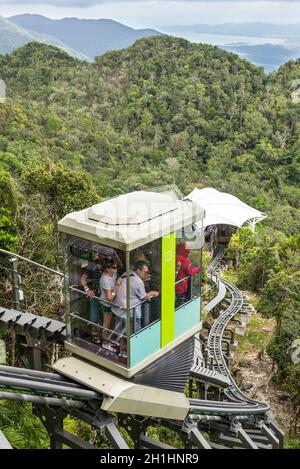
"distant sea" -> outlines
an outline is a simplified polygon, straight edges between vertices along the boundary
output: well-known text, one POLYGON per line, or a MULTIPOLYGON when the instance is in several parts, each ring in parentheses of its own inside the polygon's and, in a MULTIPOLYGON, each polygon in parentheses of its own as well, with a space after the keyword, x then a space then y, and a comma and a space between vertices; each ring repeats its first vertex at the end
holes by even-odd
MULTIPOLYGON (((183 38, 195 43, 204 43, 218 46, 237 54, 242 58, 248 60, 256 65, 264 67, 265 71, 268 73, 273 71, 289 60, 300 57, 300 45, 290 46, 288 44, 287 38, 261 37, 253 36, 241 36, 233 35, 213 34, 199 33, 191 31, 181 31, 179 30, 175 32, 168 31, 167 34, 183 38)), ((159 30, 163 32, 162 28, 159 30)))
POLYGON ((175 33, 166 33, 179 37, 181 37, 195 43, 203 43, 221 46, 228 45, 254 45, 271 44, 278 45, 283 44, 287 40, 284 38, 273 38, 263 37, 241 36, 230 35, 212 34, 199 33, 195 32, 178 31, 175 33))

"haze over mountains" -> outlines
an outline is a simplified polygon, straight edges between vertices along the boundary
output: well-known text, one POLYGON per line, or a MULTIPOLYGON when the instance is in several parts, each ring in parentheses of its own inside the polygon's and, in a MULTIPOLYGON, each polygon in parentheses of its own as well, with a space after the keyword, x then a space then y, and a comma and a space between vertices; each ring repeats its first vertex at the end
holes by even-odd
POLYGON ((236 53, 241 57, 263 67, 269 72, 274 70, 287 61, 293 59, 300 57, 300 23, 280 25, 261 22, 246 23, 204 24, 161 26, 160 29, 166 33, 176 35, 197 43, 207 42, 236 53))
POLYGON ((77 58, 84 60, 88 60, 89 58, 79 52, 75 51, 57 38, 50 35, 44 33, 40 33, 33 31, 27 30, 4 18, 0 16, 0 54, 5 54, 10 53, 28 43, 33 42, 38 42, 58 47, 66 52, 70 55, 77 58))
POLYGON ((132 45, 136 40, 150 36, 158 36, 164 34, 169 34, 185 38, 192 42, 216 45, 228 51, 233 52, 257 65, 264 67, 267 72, 273 71, 288 60, 300 58, 300 24, 279 25, 267 23, 231 23, 211 25, 203 24, 164 26, 159 27, 159 31, 155 29, 135 29, 109 19, 82 19, 76 18, 52 19, 36 14, 24 14, 11 17, 7 19, 0 17, 0 53, 9 53, 27 43, 34 41, 56 46, 64 50, 73 56, 84 60, 91 61, 109 51, 123 49, 132 45))
POLYGON ((101 55, 108 51, 126 48, 133 44, 137 40, 149 36, 161 35, 161 33, 153 29, 141 29, 137 30, 112 20, 102 19, 97 20, 93 19, 88 20, 75 18, 65 18, 61 20, 55 20, 39 15, 29 14, 10 17, 10 21, 25 29, 53 36, 75 50, 93 60, 97 56, 101 55))
POLYGON ((300 39, 300 23, 282 25, 260 22, 254 22, 252 23, 228 23, 211 25, 205 24, 183 25, 178 25, 161 27, 161 29, 172 31, 192 31, 202 33, 227 35, 250 36, 270 37, 281 38, 289 38, 296 37, 300 39))

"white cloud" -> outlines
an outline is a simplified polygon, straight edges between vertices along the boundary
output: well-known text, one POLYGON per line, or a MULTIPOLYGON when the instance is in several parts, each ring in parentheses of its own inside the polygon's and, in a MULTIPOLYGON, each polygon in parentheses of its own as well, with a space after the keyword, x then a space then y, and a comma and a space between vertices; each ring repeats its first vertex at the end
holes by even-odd
POLYGON ((0 0, 0 11, 3 16, 8 16, 26 13, 36 13, 55 18, 71 17, 88 18, 107 18, 116 20, 136 28, 151 27, 157 27, 161 25, 188 24, 204 23, 215 24, 230 22, 250 22, 259 21, 280 24, 300 21, 300 0, 128 0, 31 0, 29 4, 28 0, 0 0))
MULTIPOLYGON (((88 7, 97 5, 110 4, 133 3, 145 4, 146 3, 158 3, 151 0, 130 0, 130 2, 127 0, 0 0, 0 4, 11 5, 42 5, 72 7, 88 7)), ((231 2, 258 3, 263 3, 267 2, 274 3, 295 3, 300 2, 300 0, 230 0, 231 2)), ((160 4, 169 2, 176 3, 207 3, 207 0, 161 0, 160 4)), ((228 2, 228 0, 211 0, 211 3, 218 2, 228 2)))

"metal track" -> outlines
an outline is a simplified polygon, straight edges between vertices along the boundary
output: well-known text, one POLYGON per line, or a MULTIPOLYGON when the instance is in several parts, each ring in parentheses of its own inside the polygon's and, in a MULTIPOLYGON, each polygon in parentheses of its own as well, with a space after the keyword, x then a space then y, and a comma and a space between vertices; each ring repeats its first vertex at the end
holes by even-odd
MULTIPOLYGON (((221 416, 227 415, 231 416, 258 415, 264 415, 269 409, 269 405, 249 399, 246 395, 244 395, 235 382, 228 368, 222 349, 222 343, 225 330, 228 324, 233 318, 243 307, 243 295, 237 287, 228 282, 218 279, 218 276, 213 274, 224 257, 224 246, 220 246, 213 261, 207 270, 212 274, 212 278, 214 282, 218 283, 219 289, 226 290, 231 296, 231 302, 229 306, 214 322, 209 334, 207 342, 208 353, 212 363, 212 370, 209 372, 203 363, 199 366, 196 365, 200 358, 195 356, 194 365, 191 371, 191 376, 202 381, 207 377, 207 382, 221 382, 220 375, 225 382, 224 393, 230 402, 220 402, 196 399, 190 399, 190 414, 195 414, 221 416)), ((222 294, 220 302, 224 298, 222 294)))
POLYGON ((214 415, 221 416, 227 415, 231 416, 260 415, 265 412, 265 409, 262 410, 260 403, 253 404, 250 400, 249 402, 244 401, 238 402, 214 401, 194 399, 190 399, 190 414, 214 415))
POLYGON ((211 273, 216 271, 217 267, 219 266, 221 262, 224 257, 225 253, 225 246, 222 245, 218 245, 216 249, 215 255, 212 261, 209 265, 206 270, 207 273, 211 273))
POLYGON ((0 366, 0 388, 12 391, 24 391, 26 395, 30 396, 32 392, 37 396, 55 396, 55 398, 65 399, 66 398, 86 401, 93 400, 101 400, 103 395, 86 388, 58 374, 43 372, 38 372, 33 370, 3 366, 0 366))
POLYGON ((232 377, 227 365, 222 349, 222 342, 225 330, 228 324, 243 307, 243 295, 237 287, 225 280, 219 281, 224 284, 231 297, 231 302, 228 308, 215 320, 208 337, 207 344, 209 356, 212 360, 214 370, 217 371, 230 380, 230 385, 224 392, 230 401, 241 401, 253 406, 253 410, 259 410, 263 414, 271 408, 268 404, 249 399, 239 388, 232 377))
MULTIPOLYGON (((229 322, 241 311, 244 304, 243 294, 240 291, 236 286, 224 280, 220 280, 217 275, 212 275, 213 282, 217 282, 224 287, 231 296, 231 302, 229 306, 214 322, 209 334, 207 342, 208 352, 213 364, 213 369, 217 371, 230 380, 230 386, 225 390, 225 394, 231 401, 240 401, 252 404, 255 408, 260 407, 263 414, 264 413, 269 410, 269 405, 249 399, 239 388, 232 377, 227 365, 222 349, 222 342, 225 330, 229 322)), ((220 264, 224 256, 224 246, 219 246, 218 248, 217 254, 207 270, 211 273, 215 272, 220 264)))
MULTIPOLYGON (((214 260, 207 270, 211 275, 212 281, 218 285, 218 302, 225 300, 224 289, 230 296, 230 304, 226 309, 214 322, 210 330, 207 341, 207 349, 212 368, 211 372, 217 376, 205 381, 205 368, 200 343, 196 341, 194 365, 191 371, 191 385, 193 390, 193 379, 196 378, 196 382, 203 382, 206 396, 208 385, 222 387, 222 380, 215 378, 220 375, 226 383, 223 387, 223 394, 227 401, 214 401, 195 399, 190 399, 190 420, 196 423, 198 417, 198 429, 210 433, 212 431, 214 435, 213 440, 209 442, 210 448, 230 448, 271 449, 282 448, 284 444, 284 435, 281 430, 268 416, 269 404, 250 399, 239 389, 230 372, 222 348, 222 343, 224 339, 224 334, 229 322, 233 319, 236 314, 245 309, 243 295, 237 287, 228 282, 218 278, 216 271, 224 256, 224 247, 220 247, 214 260)), ((215 298, 209 304, 216 306, 215 298)))

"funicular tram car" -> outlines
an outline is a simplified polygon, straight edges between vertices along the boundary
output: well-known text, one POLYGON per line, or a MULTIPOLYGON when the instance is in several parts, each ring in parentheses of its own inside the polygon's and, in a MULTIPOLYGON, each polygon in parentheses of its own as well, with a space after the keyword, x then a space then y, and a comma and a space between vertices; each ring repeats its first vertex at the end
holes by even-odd
POLYGON ((216 231, 217 229, 216 236, 216 243, 225 245, 229 244, 230 241, 232 236, 236 233, 237 229, 236 227, 231 225, 222 224, 220 225, 216 225, 216 231))
POLYGON ((237 231, 237 227, 231 225, 223 224, 218 224, 216 225, 211 225, 206 227, 204 231, 204 238, 206 242, 206 246, 208 250, 211 254, 213 256, 216 250, 219 245, 227 246, 229 244, 232 237, 237 231))
MULTIPOLYGON (((194 222, 199 227, 204 217, 204 211, 192 201, 179 199, 173 191, 157 192, 140 191, 127 194, 105 201, 87 209, 69 214, 59 222, 59 229, 63 234, 65 246, 67 339, 65 345, 75 358, 91 365, 98 373, 108 371, 126 380, 176 391, 183 391, 192 361, 194 336, 201 328, 201 254, 203 243, 203 230, 195 229, 194 222), (193 267, 193 274, 178 277, 178 254, 184 245, 188 261, 193 267)), ((63 358, 54 368, 68 375, 66 363, 63 358)), ((73 377, 76 370, 68 373, 73 377)))

